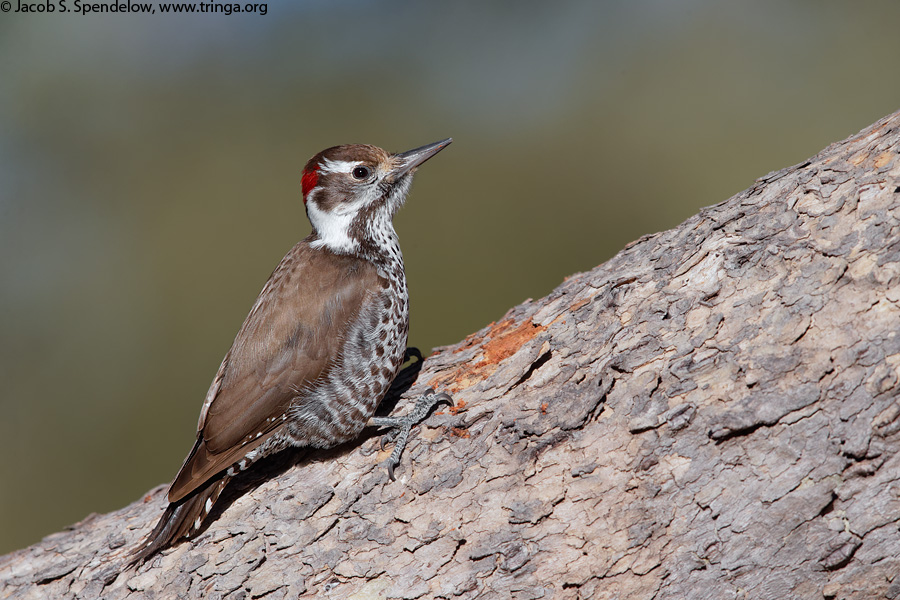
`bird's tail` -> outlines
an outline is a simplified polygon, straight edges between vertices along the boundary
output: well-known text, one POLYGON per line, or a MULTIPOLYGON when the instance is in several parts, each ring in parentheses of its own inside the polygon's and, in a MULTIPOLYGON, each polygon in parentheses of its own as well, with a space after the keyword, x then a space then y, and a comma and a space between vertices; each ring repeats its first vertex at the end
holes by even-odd
POLYGON ((199 529, 230 478, 227 475, 211 481, 192 494, 175 503, 170 503, 153 530, 144 541, 133 553, 129 562, 129 567, 141 564, 159 551, 181 538, 193 534, 199 529))

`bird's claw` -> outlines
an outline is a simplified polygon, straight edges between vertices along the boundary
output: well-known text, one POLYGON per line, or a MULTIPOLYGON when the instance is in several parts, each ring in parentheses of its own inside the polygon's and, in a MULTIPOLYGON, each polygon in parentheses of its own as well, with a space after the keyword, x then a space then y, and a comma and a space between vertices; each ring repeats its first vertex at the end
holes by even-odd
POLYGON ((436 394, 432 388, 428 388, 418 401, 409 414, 401 417, 373 417, 370 421, 370 425, 381 427, 388 427, 393 430, 384 435, 379 442, 383 451, 385 444, 396 440, 395 446, 387 462, 388 477, 395 482, 394 467, 398 465, 412 428, 423 421, 437 405, 444 403, 452 405, 453 401, 449 394, 445 393, 436 394))
POLYGON ((385 448, 386 444, 391 442, 397 437, 398 433, 398 429, 392 429, 387 433, 381 436, 380 441, 380 449, 382 452, 385 448))

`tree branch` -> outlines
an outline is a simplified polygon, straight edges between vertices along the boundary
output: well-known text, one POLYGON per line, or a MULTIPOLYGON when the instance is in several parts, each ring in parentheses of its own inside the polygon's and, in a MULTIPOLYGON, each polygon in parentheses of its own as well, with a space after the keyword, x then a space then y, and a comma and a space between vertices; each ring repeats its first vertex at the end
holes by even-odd
POLYGON ((429 357, 406 397, 415 398, 427 387, 452 392, 457 403, 420 425, 392 483, 381 464, 388 454, 373 437, 329 452, 289 452, 273 458, 235 483, 218 514, 198 537, 164 552, 138 571, 119 572, 127 554, 151 528, 165 503, 163 486, 115 513, 93 516, 33 546, 0 558, 0 596, 16 598, 248 598, 347 597, 432 598, 900 598, 900 481, 900 405, 897 401, 900 345, 900 112, 798 165, 769 175, 744 192, 695 216, 672 230, 642 238, 593 271, 572 276, 546 298, 512 308, 502 320, 429 357))

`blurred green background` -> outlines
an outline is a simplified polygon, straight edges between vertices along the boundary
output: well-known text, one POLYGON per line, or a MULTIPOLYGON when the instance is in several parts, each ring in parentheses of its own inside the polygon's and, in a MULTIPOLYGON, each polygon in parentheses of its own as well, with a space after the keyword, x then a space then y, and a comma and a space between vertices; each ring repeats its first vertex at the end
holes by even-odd
POLYGON ((337 143, 366 142, 401 151, 452 135, 456 143, 420 170, 408 204, 395 220, 406 259, 412 306, 411 343, 425 349, 458 341, 527 298, 544 296, 567 275, 596 266, 639 235, 672 227, 704 206, 724 200, 769 171, 796 163, 899 108, 900 2, 663 0, 542 2, 465 0, 448 2, 317 0, 269 3, 266 15, 124 15, 0 14, 0 452, 0 553, 22 547, 89 514, 117 509, 173 476, 192 443, 200 403, 223 355, 270 271, 288 248, 309 232, 298 190, 301 167, 314 152, 337 143))

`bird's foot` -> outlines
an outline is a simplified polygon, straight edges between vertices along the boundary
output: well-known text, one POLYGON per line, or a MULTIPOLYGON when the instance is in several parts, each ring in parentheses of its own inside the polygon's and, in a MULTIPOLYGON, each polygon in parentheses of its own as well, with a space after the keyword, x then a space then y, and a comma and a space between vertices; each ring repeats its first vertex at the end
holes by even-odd
POLYGON ((387 461, 389 478, 393 481, 395 480, 394 467, 399 464, 402 453, 406 446, 412 427, 422 422, 436 406, 442 403, 453 405, 452 396, 443 392, 438 394, 430 387, 419 399, 410 413, 404 416, 373 417, 367 422, 369 426, 393 429, 380 439, 382 451, 386 443, 395 442, 394 449, 387 461))

